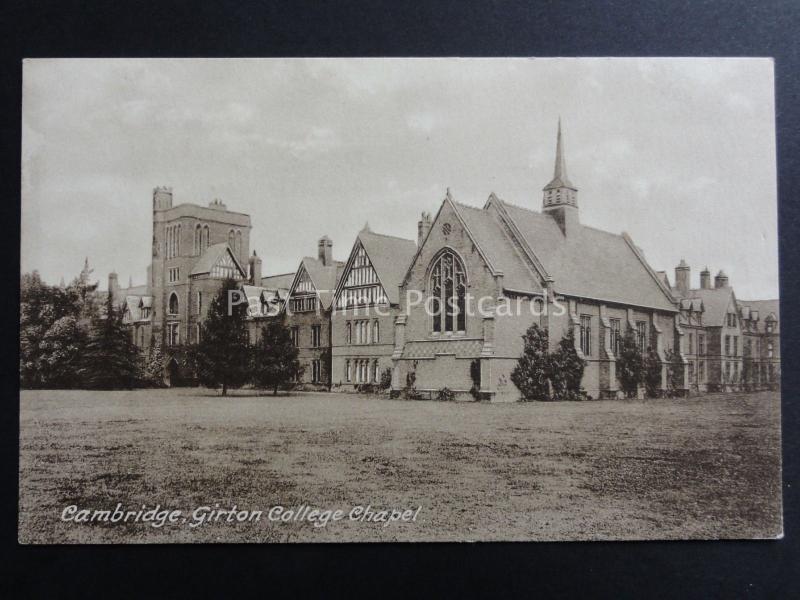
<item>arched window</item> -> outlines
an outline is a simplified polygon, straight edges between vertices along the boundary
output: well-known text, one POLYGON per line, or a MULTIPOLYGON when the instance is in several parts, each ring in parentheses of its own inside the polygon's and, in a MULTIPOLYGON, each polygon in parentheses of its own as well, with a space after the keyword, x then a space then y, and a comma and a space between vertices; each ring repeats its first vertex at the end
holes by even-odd
POLYGON ((350 321, 349 320, 346 324, 346 343, 348 344, 352 344, 352 326, 350 321))
POLYGON ((464 267, 459 257, 449 250, 445 250, 434 259, 431 270, 430 280, 431 308, 433 316, 433 332, 444 332, 465 331, 466 315, 466 277, 464 267))
POLYGON ((179 303, 177 294, 174 291, 170 296, 168 309, 170 315, 177 315, 179 312, 179 303))
POLYGON ((198 223, 195 228, 194 234, 193 245, 193 251, 194 255, 200 255, 202 251, 202 226, 198 223))
POLYGON ((175 254, 176 256, 180 256, 181 252, 181 224, 177 224, 176 235, 176 250, 175 254))
POLYGON ((379 322, 380 321, 376 320, 373 322, 372 341, 372 342, 377 344, 380 340, 379 329, 379 322))

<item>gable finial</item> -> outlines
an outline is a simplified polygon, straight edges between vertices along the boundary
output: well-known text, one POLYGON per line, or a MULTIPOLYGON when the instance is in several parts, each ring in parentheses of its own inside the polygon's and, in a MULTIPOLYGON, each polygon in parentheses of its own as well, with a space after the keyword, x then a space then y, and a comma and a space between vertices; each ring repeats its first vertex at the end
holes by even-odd
POLYGON ((452 201, 453 199, 451 192, 450 187, 447 187, 446 190, 446 199, 452 201))
POLYGON ((362 229, 362 231, 371 232, 371 230, 368 221, 366 221, 364 226, 362 229))

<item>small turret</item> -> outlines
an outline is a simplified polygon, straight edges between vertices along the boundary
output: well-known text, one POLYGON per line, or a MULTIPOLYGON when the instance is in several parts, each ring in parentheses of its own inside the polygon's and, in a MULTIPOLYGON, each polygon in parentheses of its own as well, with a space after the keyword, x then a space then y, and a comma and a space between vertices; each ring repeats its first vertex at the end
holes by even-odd
POLYGON ((543 212, 550 215, 555 219, 565 236, 569 235, 570 231, 579 225, 577 198, 577 189, 568 179, 565 161, 560 119, 559 117, 557 137, 556 154, 553 179, 543 188, 543 212))
POLYGON ((154 188, 153 193, 153 210, 164 210, 172 208, 173 203, 173 193, 171 187, 162 186, 154 188))

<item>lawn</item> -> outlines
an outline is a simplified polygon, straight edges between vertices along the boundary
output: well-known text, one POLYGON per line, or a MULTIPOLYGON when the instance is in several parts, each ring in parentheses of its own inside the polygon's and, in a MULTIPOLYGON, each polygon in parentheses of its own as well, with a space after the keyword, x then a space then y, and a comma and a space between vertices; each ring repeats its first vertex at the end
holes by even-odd
POLYGON ((383 397, 317 393, 271 397, 241 393, 224 399, 207 390, 174 389, 126 392, 24 391, 21 396, 19 540, 23 543, 394 541, 734 538, 773 537, 781 533, 780 404, 778 393, 716 395, 678 400, 497 404, 391 400, 383 397), (381 523, 344 519, 317 528, 307 521, 271 522, 267 512, 275 505, 350 511, 353 506, 370 505, 376 514, 382 509, 419 509, 416 521, 381 523), (118 502, 128 511, 157 505, 188 517, 156 529, 148 523, 62 522, 62 511, 69 505, 91 510, 113 510, 118 502), (195 508, 218 505, 221 509, 262 510, 262 519, 230 523, 223 520, 189 528, 195 508))

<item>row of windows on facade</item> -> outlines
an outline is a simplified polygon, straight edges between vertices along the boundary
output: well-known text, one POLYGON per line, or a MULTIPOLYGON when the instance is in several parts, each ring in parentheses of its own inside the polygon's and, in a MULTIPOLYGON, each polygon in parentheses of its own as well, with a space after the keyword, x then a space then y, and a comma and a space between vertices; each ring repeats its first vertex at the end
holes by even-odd
POLYGON ((373 320, 370 326, 370 320, 366 319, 361 320, 347 321, 345 325, 345 339, 347 344, 354 344, 358 345, 371 344, 376 344, 380 343, 380 325, 378 320, 373 320))
MULTIPOLYGON (((318 348, 321 346, 321 325, 311 325, 311 347, 318 348)), ((292 343, 295 347, 299 347, 299 327, 295 326, 290 328, 290 331, 292 343)))
POLYGON ((344 373, 345 381, 349 383, 380 383, 379 361, 376 359, 347 359, 345 362, 345 371, 344 373))
MULTIPOLYGON (((742 328, 746 331, 756 331, 757 327, 756 322, 751 320, 742 320, 741 322, 742 328)), ((726 325, 729 327, 736 327, 737 323, 737 315, 734 313, 726 313, 726 325)), ((774 333, 775 321, 770 318, 765 321, 765 333, 774 333)))
MULTIPOLYGON (((593 351, 592 336, 592 323, 593 319, 591 315, 580 315, 579 340, 579 345, 582 353, 586 356, 592 356, 593 351)), ((613 353, 618 356, 621 350, 622 338, 621 320, 614 318, 609 319, 610 331, 610 344, 613 353)), ((636 321, 634 331, 637 347, 640 353, 644 353, 647 348, 647 322, 643 321, 636 321)))
MULTIPOLYGON (((167 259, 173 258, 181 255, 181 235, 182 225, 178 223, 166 227, 165 236, 165 255, 167 259)), ((206 224, 197 224, 194 231, 193 240, 193 255, 197 256, 203 253, 210 245, 210 227, 206 224)), ((240 256, 243 248, 243 236, 241 230, 235 230, 231 229, 228 234, 228 244, 237 256, 240 256)))

